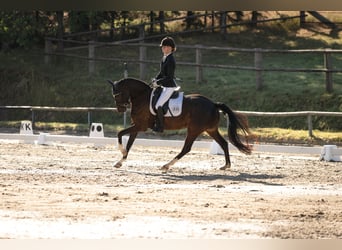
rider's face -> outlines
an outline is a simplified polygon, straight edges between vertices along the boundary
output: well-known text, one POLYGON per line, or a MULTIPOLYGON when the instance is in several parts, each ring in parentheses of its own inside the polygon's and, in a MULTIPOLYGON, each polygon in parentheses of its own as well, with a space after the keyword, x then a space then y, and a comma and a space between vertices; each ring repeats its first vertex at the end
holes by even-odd
POLYGON ((164 55, 170 54, 172 51, 172 47, 170 46, 162 46, 161 48, 164 55))

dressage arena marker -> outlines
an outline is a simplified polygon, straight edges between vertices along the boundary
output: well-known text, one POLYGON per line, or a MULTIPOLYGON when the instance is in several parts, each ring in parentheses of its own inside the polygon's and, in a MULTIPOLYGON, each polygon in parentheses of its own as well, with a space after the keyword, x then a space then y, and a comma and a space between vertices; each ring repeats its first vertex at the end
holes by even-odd
POLYGON ((320 160, 330 161, 334 161, 334 162, 338 161, 342 161, 342 157, 340 153, 339 155, 339 150, 338 150, 336 145, 324 145, 321 152, 320 160))
POLYGON ((47 140, 48 139, 46 139, 49 134, 50 133, 40 133, 38 137, 37 141, 35 141, 35 144, 42 145, 50 145, 51 143, 52 142, 48 143, 47 140))
POLYGON ((104 135, 103 124, 101 123, 92 123, 90 127, 90 130, 89 137, 104 137, 104 135))
MULTIPOLYGON (((117 146, 117 138, 111 137, 98 137, 80 136, 58 135, 52 135, 48 133, 34 134, 20 134, 0 133, 0 140, 16 140, 19 142, 38 144, 50 145, 54 142, 69 143, 93 143, 95 146, 100 145, 112 144, 117 146)), ((292 146, 268 145, 253 144, 254 152, 265 152, 283 154, 283 153, 297 155, 311 155, 319 160, 332 161, 342 161, 342 148, 339 148, 335 145, 318 146, 311 147, 307 146, 292 146)), ((157 147, 174 147, 180 149, 183 147, 184 141, 179 140, 147 139, 135 139, 134 145, 157 147)), ((203 141, 195 141, 192 148, 205 149, 209 149, 209 154, 220 154, 219 148, 214 145, 215 142, 203 141)), ((123 144, 126 145, 129 136, 123 136, 123 144)), ((229 150, 237 152, 235 147, 229 143, 229 150)))
POLYGON ((216 141, 213 141, 210 146, 210 150, 209 153, 215 155, 223 155, 224 153, 223 149, 222 149, 216 141))
POLYGON ((27 120, 23 120, 25 121, 21 121, 20 132, 20 134, 31 135, 33 134, 33 130, 31 121, 27 120))

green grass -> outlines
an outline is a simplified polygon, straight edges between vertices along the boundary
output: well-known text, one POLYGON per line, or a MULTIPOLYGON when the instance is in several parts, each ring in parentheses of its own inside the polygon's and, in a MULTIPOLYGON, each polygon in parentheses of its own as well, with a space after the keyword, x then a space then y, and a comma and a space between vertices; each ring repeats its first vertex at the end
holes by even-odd
POLYGON ((256 137, 256 143, 266 143, 273 142, 284 144, 322 145, 329 144, 342 145, 342 132, 321 131, 317 130, 313 130, 313 137, 310 137, 307 130, 298 130, 278 128, 254 128, 253 132, 256 137))

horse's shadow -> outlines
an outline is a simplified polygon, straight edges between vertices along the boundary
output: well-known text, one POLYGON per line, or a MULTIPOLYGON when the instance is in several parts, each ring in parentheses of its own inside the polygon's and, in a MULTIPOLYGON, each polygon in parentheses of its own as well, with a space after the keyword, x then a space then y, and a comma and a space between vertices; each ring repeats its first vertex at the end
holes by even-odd
POLYGON ((133 173, 147 176, 163 178, 162 179, 176 183, 177 182, 187 182, 208 181, 221 180, 225 181, 236 182, 246 182, 266 185, 275 186, 283 186, 283 184, 277 183, 272 182, 272 180, 282 179, 285 177, 282 175, 256 174, 244 173, 245 172, 229 171, 233 173, 231 176, 228 171, 221 174, 197 174, 171 173, 173 172, 165 173, 147 172, 129 171, 133 173))
POLYGON ((164 176, 165 179, 176 181, 208 181, 221 180, 233 182, 247 182, 260 184, 267 185, 278 186, 282 186, 282 184, 277 183, 273 183, 269 180, 276 179, 281 179, 284 177, 280 175, 257 174, 252 174, 240 172, 239 171, 238 175, 220 174, 196 175, 198 174, 182 175, 177 175, 173 174, 164 176))

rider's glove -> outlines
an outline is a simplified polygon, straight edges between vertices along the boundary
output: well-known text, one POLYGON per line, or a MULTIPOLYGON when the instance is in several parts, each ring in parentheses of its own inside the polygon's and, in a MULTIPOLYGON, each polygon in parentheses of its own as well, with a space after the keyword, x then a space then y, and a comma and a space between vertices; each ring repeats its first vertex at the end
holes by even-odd
POLYGON ((160 86, 158 85, 156 79, 153 79, 152 82, 152 84, 151 84, 153 88, 156 88, 160 86))

